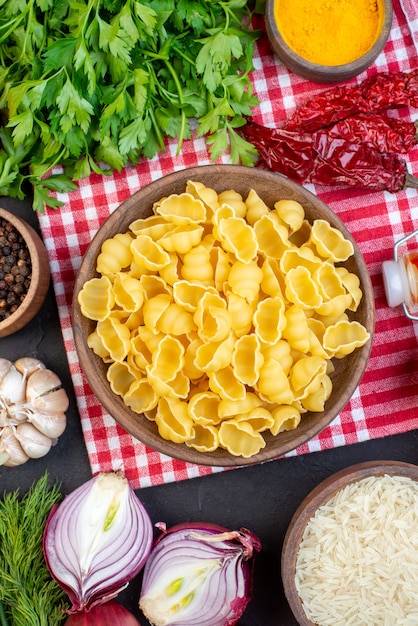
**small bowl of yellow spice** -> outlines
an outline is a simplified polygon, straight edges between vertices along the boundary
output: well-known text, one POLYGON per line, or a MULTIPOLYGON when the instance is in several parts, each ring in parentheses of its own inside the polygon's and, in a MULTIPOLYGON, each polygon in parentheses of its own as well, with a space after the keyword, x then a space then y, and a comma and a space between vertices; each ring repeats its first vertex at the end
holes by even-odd
POLYGON ((266 30, 273 51, 285 67, 300 76, 318 83, 334 83, 344 81, 361 73, 371 65, 385 46, 391 29, 393 12, 392 0, 266 0, 266 30))

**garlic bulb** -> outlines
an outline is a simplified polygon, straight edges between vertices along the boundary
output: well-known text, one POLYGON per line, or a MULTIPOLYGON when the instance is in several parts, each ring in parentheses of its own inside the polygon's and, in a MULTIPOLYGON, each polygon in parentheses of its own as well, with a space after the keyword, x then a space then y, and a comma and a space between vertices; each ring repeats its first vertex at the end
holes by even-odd
POLYGON ((30 458, 39 458, 46 455, 66 428, 66 414, 69 404, 68 396, 58 376, 44 365, 40 360, 30 357, 23 357, 13 363, 6 359, 0 357, 0 465, 12 467, 23 464, 30 458))

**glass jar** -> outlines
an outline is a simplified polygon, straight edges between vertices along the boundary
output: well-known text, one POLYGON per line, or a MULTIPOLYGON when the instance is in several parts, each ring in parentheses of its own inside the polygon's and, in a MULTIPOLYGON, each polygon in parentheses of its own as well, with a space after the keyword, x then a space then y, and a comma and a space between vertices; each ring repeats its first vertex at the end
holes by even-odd
POLYGON ((418 237, 418 229, 417 229, 397 242, 394 247, 394 259, 383 262, 382 269, 385 293, 387 302, 390 308, 402 305, 406 316, 410 319, 414 320, 418 320, 418 250, 406 250, 402 256, 399 252, 399 248, 414 237, 418 237))

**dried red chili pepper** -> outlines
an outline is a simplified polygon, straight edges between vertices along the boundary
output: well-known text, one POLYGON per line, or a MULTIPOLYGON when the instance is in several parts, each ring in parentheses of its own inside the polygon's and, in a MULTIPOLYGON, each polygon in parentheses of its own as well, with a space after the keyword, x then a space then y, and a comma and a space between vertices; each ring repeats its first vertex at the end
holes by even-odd
POLYGON ((244 137, 254 145, 260 154, 256 166, 263 167, 279 172, 298 182, 305 183, 314 183, 333 186, 338 185, 347 185, 363 187, 375 190, 387 190, 394 193, 408 186, 417 188, 418 180, 408 173, 405 160, 395 154, 383 154, 368 145, 357 144, 344 139, 331 137, 323 130, 312 133, 296 133, 281 129, 271 129, 258 124, 250 119, 240 130, 244 137))
POLYGON ((332 125, 341 120, 361 112, 377 112, 404 106, 418 107, 418 69, 410 72, 380 73, 372 77, 367 78, 359 84, 353 85, 340 85, 327 90, 316 95, 300 106, 295 112, 285 123, 283 128, 290 131, 313 132, 322 128, 332 125))
POLYGON ((334 125, 327 128, 327 132, 330 137, 341 138, 357 143, 367 144, 383 153, 407 153, 418 144, 418 124, 410 121, 390 117, 383 113, 361 113, 341 120, 334 125))

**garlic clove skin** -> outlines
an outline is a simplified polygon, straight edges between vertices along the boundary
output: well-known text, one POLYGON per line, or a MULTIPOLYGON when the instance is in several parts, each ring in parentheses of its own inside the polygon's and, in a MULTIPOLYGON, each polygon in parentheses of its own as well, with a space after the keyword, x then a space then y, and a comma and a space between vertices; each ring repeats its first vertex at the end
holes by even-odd
POLYGON ((39 397, 50 393, 61 387, 61 380, 55 373, 47 369, 34 371, 28 378, 26 388, 26 399, 28 402, 32 402, 39 397))
POLYGON ((16 404, 24 402, 25 398, 25 381, 23 375, 12 365, 1 380, 0 385, 0 394, 3 400, 8 404, 16 404))
POLYGON ((59 437, 65 431, 67 419, 64 412, 58 413, 50 413, 39 411, 28 413, 28 421, 34 425, 37 429, 39 431, 52 439, 59 437))
POLYGON ((47 369, 43 362, 38 359, 31 357, 22 357, 17 360, 14 364, 17 370, 21 373, 26 377, 30 376, 34 372, 39 369, 47 369))
POLYGON ((3 358, 0 358, 0 382, 4 377, 11 367, 12 367, 13 363, 7 359, 3 358))
POLYGON ((61 388, 46 394, 42 396, 37 397, 32 400, 32 405, 36 412, 37 411, 50 413, 54 413, 65 412, 68 408, 69 404, 69 400, 65 390, 61 388))
POLYGON ((20 424, 16 427, 16 437, 24 451, 30 458, 40 458, 46 455, 50 450, 53 444, 52 439, 42 433, 32 424, 28 422, 20 424))
POLYGON ((29 460, 29 457, 23 449, 18 439, 17 439, 14 427, 7 426, 1 431, 0 438, 0 464, 9 467, 14 467, 23 464, 29 460))

